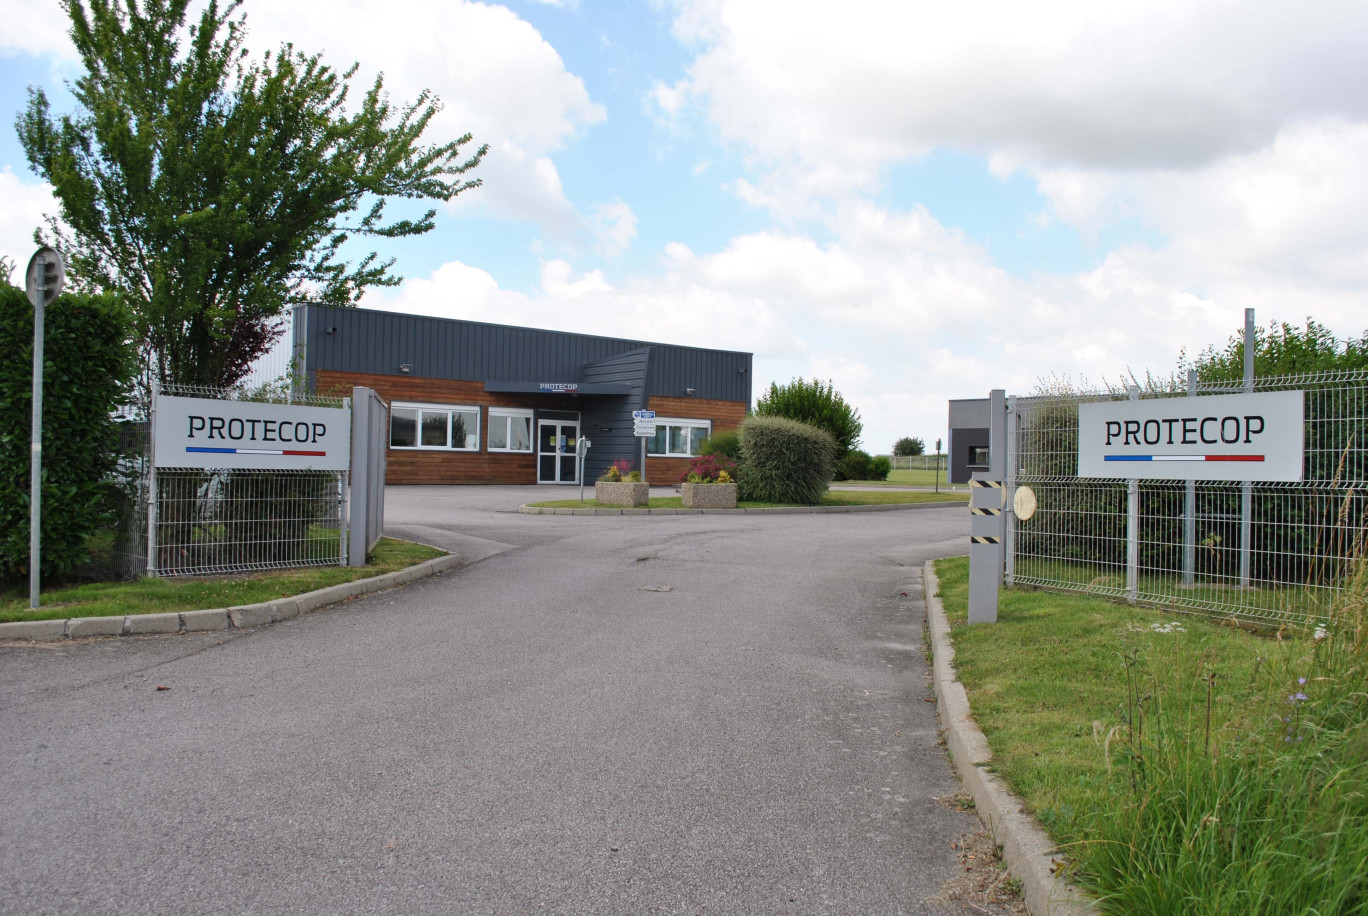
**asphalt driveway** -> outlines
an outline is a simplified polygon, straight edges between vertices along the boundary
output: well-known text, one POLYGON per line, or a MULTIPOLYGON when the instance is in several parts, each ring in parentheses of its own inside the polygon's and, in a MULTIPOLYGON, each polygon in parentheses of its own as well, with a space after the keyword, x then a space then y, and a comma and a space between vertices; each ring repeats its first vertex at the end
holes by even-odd
POLYGON ((973 818, 937 802, 958 788, 937 738, 922 649, 921 565, 927 558, 965 552, 969 519, 962 508, 829 515, 591 517, 516 515, 531 488, 410 487, 388 491, 386 530, 457 550, 473 562, 455 572, 253 631, 0 648, 0 770, 4 775, 0 841, 0 910, 9 913, 814 913, 867 914, 980 912, 967 905, 928 901, 961 870, 950 844, 977 826, 973 818))

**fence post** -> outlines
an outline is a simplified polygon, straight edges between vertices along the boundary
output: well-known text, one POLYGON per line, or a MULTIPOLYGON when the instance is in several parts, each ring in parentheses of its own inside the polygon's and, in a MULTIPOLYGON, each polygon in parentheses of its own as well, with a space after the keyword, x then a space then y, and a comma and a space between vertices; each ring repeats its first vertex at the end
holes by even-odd
MULTIPOLYGON (((1138 598, 1139 524, 1139 479, 1133 478, 1128 480, 1127 521, 1126 593, 1128 602, 1134 604, 1138 598)), ((1139 399, 1139 390, 1137 385, 1130 385, 1129 390, 1129 399, 1135 401, 1139 399)))
POLYGON ((1017 396, 1010 396, 1007 400, 1006 443, 1006 467, 1003 514, 1004 528, 1005 582, 1007 587, 1014 587, 1015 550, 1015 521, 1014 506, 1018 461, 1018 429, 1017 396))
MULTIPOLYGON (((1186 483, 1183 532, 1182 583, 1187 586, 1193 586, 1195 582, 1196 505, 1196 481, 1190 478, 1186 483)), ((1187 376, 1187 396, 1192 397, 1197 395, 1197 371, 1189 368, 1187 376)))
POLYGON ((159 387, 154 383, 151 389, 148 416, 149 457, 147 523, 147 559, 146 572, 149 577, 157 576, 157 532, 158 480, 155 449, 155 427, 157 400, 159 395, 159 387))
MULTIPOLYGON (((1252 503, 1252 483, 1246 480, 1241 486, 1241 501, 1240 566, 1240 588, 1247 589, 1250 583, 1250 559, 1252 503)), ((1246 307, 1245 312, 1244 343, 1244 380, 1243 390, 1247 393, 1254 393, 1255 321, 1255 309, 1246 307)))

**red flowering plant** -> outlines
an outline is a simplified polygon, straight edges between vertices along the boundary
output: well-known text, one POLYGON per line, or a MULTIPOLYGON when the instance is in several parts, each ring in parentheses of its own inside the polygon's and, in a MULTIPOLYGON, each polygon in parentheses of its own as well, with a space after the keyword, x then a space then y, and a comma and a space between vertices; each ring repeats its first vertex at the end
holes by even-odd
POLYGON ((640 473, 631 469, 631 462, 625 459, 618 459, 598 478, 603 482, 641 482, 640 473))
POLYGON ((734 483, 737 478, 737 464, 733 459, 718 455, 705 455, 690 459, 689 469, 681 475, 679 483, 734 483))

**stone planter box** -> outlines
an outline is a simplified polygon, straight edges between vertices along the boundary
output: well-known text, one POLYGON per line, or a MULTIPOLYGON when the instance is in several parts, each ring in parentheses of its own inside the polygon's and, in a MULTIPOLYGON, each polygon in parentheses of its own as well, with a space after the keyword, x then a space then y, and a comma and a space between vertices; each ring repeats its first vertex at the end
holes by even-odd
POLYGON ((707 509, 729 509, 737 507, 738 485, 734 483, 723 484, 717 483, 686 483, 681 486, 682 505, 686 508, 707 509))
POLYGON ((645 483, 613 482, 606 482, 600 481, 595 483, 595 499, 601 505, 625 507, 643 507, 649 505, 649 484, 645 483))

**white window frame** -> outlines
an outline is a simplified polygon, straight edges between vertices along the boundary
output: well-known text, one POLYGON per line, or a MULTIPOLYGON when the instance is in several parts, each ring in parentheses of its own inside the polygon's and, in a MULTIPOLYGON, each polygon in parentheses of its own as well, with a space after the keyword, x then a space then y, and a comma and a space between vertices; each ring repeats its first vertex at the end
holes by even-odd
POLYGON ((392 402, 388 448, 395 450, 418 450, 452 452, 479 452, 483 426, 482 411, 478 405, 463 405, 410 402, 392 402), (412 446, 397 446, 393 444, 393 409, 419 410, 419 414, 416 431, 416 444, 412 446), (452 446, 452 419, 451 414, 456 411, 473 412, 476 419, 475 440, 476 446, 472 448, 452 446), (447 413, 447 446, 422 445, 423 413, 443 413, 447 413))
MULTIPOLYGON (((712 435, 712 421, 708 419, 668 418, 658 417, 656 421, 657 429, 670 426, 701 428, 705 430, 705 439, 712 435)), ((661 453, 648 451, 648 457, 669 458, 690 458, 697 457, 690 453, 686 454, 667 452, 661 453)), ((666 447, 668 451, 670 438, 667 430, 665 436, 666 447)))
MULTIPOLYGON (((529 435, 528 447, 524 449, 504 448, 498 448, 486 445, 486 450, 491 453, 531 454, 535 451, 537 439, 537 432, 534 411, 525 409, 494 407, 489 407, 488 414, 487 429, 492 430, 497 421, 512 418, 523 418, 528 421, 529 435)), ((486 443, 488 443, 488 433, 486 433, 486 443)), ((505 423, 505 432, 507 432, 507 423, 505 423)))

